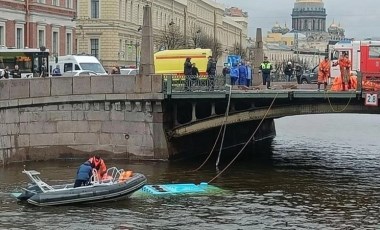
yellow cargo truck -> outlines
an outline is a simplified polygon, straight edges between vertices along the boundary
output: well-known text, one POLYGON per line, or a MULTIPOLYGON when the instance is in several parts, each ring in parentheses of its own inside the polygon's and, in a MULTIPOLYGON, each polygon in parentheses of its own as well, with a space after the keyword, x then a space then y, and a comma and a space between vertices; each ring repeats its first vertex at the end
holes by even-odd
POLYGON ((191 63, 195 63, 199 71, 199 74, 205 76, 207 67, 208 59, 209 56, 212 56, 212 52, 211 49, 183 49, 179 50, 166 50, 157 52, 154 54, 155 74, 163 74, 183 76, 184 72, 184 64, 187 57, 191 57, 191 63))

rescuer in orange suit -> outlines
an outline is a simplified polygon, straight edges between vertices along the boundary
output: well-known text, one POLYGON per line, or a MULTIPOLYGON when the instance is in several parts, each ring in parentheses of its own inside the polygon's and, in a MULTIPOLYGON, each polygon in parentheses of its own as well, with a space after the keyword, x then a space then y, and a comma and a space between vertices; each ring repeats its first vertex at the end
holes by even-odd
POLYGON ((320 89, 320 85, 323 84, 324 86, 324 90, 327 90, 327 81, 330 76, 330 62, 328 56, 325 56, 324 60, 321 61, 319 65, 318 74, 318 92, 320 89))
POLYGON ((351 89, 350 74, 351 62, 348 57, 348 52, 344 52, 338 62, 340 69, 342 81, 342 87, 344 92, 345 90, 345 84, 348 84, 348 89, 351 89))
POLYGON ((93 168, 97 170, 99 179, 101 180, 102 179, 106 176, 107 176, 106 174, 107 168, 104 162, 104 160, 97 155, 91 157, 88 161, 92 164, 93 168))

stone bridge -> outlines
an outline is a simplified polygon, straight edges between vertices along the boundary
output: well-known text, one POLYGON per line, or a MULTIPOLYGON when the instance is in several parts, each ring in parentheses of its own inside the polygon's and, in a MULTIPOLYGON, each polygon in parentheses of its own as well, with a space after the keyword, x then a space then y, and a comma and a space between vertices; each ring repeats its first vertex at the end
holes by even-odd
POLYGON ((259 122, 263 120, 254 139, 264 139, 275 135, 274 118, 304 114, 331 113, 380 113, 379 107, 364 106, 364 93, 360 91, 334 92, 319 92, 312 88, 291 88, 281 87, 271 90, 263 90, 259 88, 247 89, 233 88, 230 95, 229 88, 223 85, 213 91, 201 89, 189 92, 170 86, 162 80, 162 76, 154 75, 150 77, 110 75, 112 76, 66 77, 0 80, 0 163, 34 160, 85 158, 97 152, 107 159, 136 159, 165 160, 189 154, 207 153, 215 142, 222 124, 228 124, 224 148, 227 148, 243 144, 258 126, 259 122), (231 103, 228 117, 225 116, 229 98, 231 103), (267 109, 274 99, 274 104, 271 110, 267 109))

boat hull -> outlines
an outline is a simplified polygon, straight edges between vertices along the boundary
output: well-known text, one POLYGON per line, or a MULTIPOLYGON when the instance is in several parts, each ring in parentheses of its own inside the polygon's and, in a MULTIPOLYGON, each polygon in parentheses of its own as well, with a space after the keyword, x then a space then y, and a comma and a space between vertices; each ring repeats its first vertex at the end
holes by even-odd
MULTIPOLYGON (((125 199, 141 188, 145 185, 147 180, 145 176, 136 172, 131 178, 126 181, 117 183, 107 183, 80 187, 76 188, 72 188, 72 184, 71 186, 64 189, 60 189, 43 193, 41 192, 34 194, 27 199, 26 198, 27 202, 33 205, 40 206, 44 206, 65 205, 70 204, 91 203, 111 201, 125 199)), ((28 195, 31 195, 30 190, 28 195)))

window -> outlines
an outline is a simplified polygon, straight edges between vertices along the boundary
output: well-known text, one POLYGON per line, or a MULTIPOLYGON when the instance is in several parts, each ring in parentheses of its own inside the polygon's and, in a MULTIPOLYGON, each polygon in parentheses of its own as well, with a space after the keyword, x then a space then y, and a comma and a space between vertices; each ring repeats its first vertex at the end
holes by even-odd
POLYGON ((139 24, 140 24, 140 5, 138 5, 137 10, 137 14, 136 21, 137 19, 136 23, 139 24))
POLYGON ((45 1, 46 0, 38 0, 38 3, 43 3, 44 5, 45 1))
POLYGON ((64 63, 64 72, 71 71, 73 70, 73 64, 71 63, 64 63))
POLYGON ((121 0, 119 0, 119 19, 121 20, 122 19, 123 9, 123 1, 121 0))
POLYGON ((0 46, 5 46, 5 33, 4 26, 1 25, 0 28, 0 46))
POLYGON ((71 33, 67 33, 66 36, 66 53, 67 55, 72 54, 72 35, 71 33))
POLYGON ((44 46, 45 44, 45 31, 43 30, 38 30, 38 47, 44 46))
POLYGON ((52 5, 55 6, 59 6, 59 0, 52 0, 52 5))
POLYGON ((91 0, 91 18, 99 18, 99 0, 91 0))
POLYGON ((130 5, 129 10, 130 11, 129 14, 129 22, 132 22, 133 14, 133 1, 130 1, 130 5))
POLYGON ((90 39, 91 49, 91 55, 97 57, 95 58, 99 58, 99 39, 90 39))
POLYGON ((125 11, 124 9, 125 13, 124 20, 127 21, 127 10, 128 4, 128 0, 125 0, 125 11))
POLYGON ((52 50, 54 54, 58 54, 58 32, 53 32, 52 46, 52 50))
POLYGON ((66 0, 66 4, 65 7, 68 8, 72 8, 72 0, 66 0))
POLYGON ((23 48, 23 29, 21 28, 17 28, 16 33, 16 48, 23 48))
POLYGON ((369 49, 369 58, 380 58, 380 46, 370 46, 369 49))

